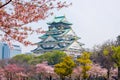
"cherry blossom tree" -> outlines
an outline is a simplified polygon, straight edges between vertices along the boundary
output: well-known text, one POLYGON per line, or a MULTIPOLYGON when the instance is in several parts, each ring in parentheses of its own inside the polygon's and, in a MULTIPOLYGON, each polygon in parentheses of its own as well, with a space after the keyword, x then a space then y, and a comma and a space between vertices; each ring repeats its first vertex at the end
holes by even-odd
POLYGON ((0 80, 4 80, 5 78, 5 76, 4 69, 0 68, 0 80))
POLYGON ((13 39, 13 41, 17 41, 21 43, 26 45, 31 44, 31 45, 33 44, 29 41, 25 39, 29 36, 27 35, 29 35, 35 32, 38 33, 43 33, 45 32, 42 28, 34 29, 30 28, 32 27, 26 26, 26 25, 30 23, 35 22, 39 20, 43 20, 47 18, 49 16, 53 14, 52 10, 56 9, 58 10, 64 7, 67 7, 72 4, 71 3, 69 4, 66 3, 66 1, 64 2, 56 0, 3 0, 5 1, 1 0, 0 1, 0 29, 4 34, 1 35, 3 36, 2 40, 7 42, 10 43, 13 39))
POLYGON ((73 70, 72 77, 75 79, 80 80, 82 76, 82 68, 78 66, 79 67, 74 68, 73 70))
POLYGON ((92 64, 91 67, 92 68, 88 71, 89 75, 98 77, 99 76, 106 76, 107 74, 107 69, 101 67, 100 65, 96 64, 92 64))
POLYGON ((42 63, 36 65, 36 72, 39 78, 39 80, 46 78, 50 78, 48 79, 52 80, 52 76, 57 74, 54 73, 54 68, 50 66, 45 62, 42 63))
POLYGON ((4 73, 6 78, 10 80, 14 80, 18 77, 17 76, 16 74, 18 73, 22 73, 24 70, 24 68, 20 67, 19 67, 15 64, 8 64, 8 65, 4 67, 4 73))
POLYGON ((113 68, 111 71, 111 78, 116 79, 117 80, 118 70, 118 68, 113 68))

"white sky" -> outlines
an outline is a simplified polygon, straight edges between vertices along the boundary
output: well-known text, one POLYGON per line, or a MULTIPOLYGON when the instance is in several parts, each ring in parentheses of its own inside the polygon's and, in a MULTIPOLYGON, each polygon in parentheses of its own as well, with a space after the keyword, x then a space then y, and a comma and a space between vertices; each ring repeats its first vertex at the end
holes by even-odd
MULTIPOLYGON (((48 22, 52 20, 53 20, 54 16, 65 15, 68 21, 74 24, 71 26, 78 36, 82 38, 79 41, 85 44, 83 47, 87 48, 91 48, 95 45, 97 44, 101 44, 107 40, 109 39, 111 40, 115 40, 116 38, 120 33, 120 0, 69 0, 74 4, 68 8, 63 9, 59 11, 55 11, 55 13, 54 15, 49 17, 45 20, 44 21, 40 21, 37 23, 31 24, 31 26, 37 27, 41 27, 46 30, 47 30, 48 25, 47 27, 46 23, 48 22)), ((23 47, 22 45, 22 49, 23 53, 26 52, 30 52, 30 50, 32 50, 36 48, 36 46, 28 47, 23 47)), ((29 39, 34 42, 38 42, 38 36, 41 36, 39 35, 33 35, 35 36, 31 36, 29 39)))

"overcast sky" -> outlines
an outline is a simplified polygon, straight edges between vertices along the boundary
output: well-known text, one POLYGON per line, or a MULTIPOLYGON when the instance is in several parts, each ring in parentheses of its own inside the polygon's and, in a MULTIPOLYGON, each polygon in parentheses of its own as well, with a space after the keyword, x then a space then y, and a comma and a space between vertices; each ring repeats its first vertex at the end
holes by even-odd
MULTIPOLYGON (((78 40, 86 45, 82 47, 88 48, 92 48, 94 45, 101 44, 107 40, 109 39, 111 40, 115 40, 116 38, 120 33, 120 0, 69 0, 74 4, 68 8, 63 9, 59 11, 55 11, 55 13, 54 15, 47 18, 46 20, 37 22, 38 23, 31 24, 31 26, 37 27, 41 27, 46 30, 47 30, 48 25, 47 27, 46 23, 48 22, 52 20, 53 20, 54 16, 56 16, 65 15, 68 21, 74 24, 71 26, 75 32, 78 36, 78 37, 82 37, 80 38, 82 39, 78 40)), ((22 46, 23 53, 26 52, 30 52, 28 51, 32 50, 36 48, 36 46, 28 47, 24 47, 22 46)), ((38 42, 38 36, 41 36, 39 35, 35 35, 30 38, 29 39, 34 42, 38 42)))

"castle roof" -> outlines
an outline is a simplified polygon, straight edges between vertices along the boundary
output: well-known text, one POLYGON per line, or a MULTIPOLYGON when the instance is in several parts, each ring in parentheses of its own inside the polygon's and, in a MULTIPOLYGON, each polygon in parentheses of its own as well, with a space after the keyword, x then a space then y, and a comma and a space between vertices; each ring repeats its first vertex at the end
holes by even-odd
POLYGON ((55 17, 52 22, 48 22, 47 24, 49 25, 59 23, 67 24, 68 25, 72 25, 72 23, 68 22, 65 17, 66 16, 57 16, 59 17, 55 17))
POLYGON ((73 51, 77 51, 79 52, 81 51, 81 47, 83 44, 78 42, 77 40, 79 39, 79 38, 72 29, 71 27, 72 23, 68 22, 65 17, 66 16, 58 16, 60 17, 55 17, 53 21, 46 24, 50 25, 48 27, 48 29, 45 34, 39 37, 41 40, 40 42, 36 43, 38 46, 37 48, 33 50, 33 52, 38 53, 43 53, 47 51, 57 50, 70 51, 71 51, 72 54, 73 51))

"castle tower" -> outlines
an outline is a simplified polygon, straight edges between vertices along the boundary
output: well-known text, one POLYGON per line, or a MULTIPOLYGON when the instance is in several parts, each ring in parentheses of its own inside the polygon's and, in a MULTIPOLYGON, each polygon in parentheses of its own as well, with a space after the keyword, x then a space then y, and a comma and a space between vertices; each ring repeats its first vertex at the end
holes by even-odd
POLYGON ((68 22, 65 17, 66 16, 57 16, 59 17, 55 17, 53 21, 46 24, 50 25, 48 27, 48 31, 46 31, 46 33, 40 37, 38 37, 42 40, 41 41, 37 43, 37 48, 32 51, 33 52, 36 54, 41 54, 48 51, 56 50, 60 50, 65 52, 69 55, 72 55, 76 57, 80 55, 81 51, 82 47, 81 49, 82 44, 78 42, 78 39, 80 39, 75 33, 72 29, 71 27, 72 23, 68 22))

